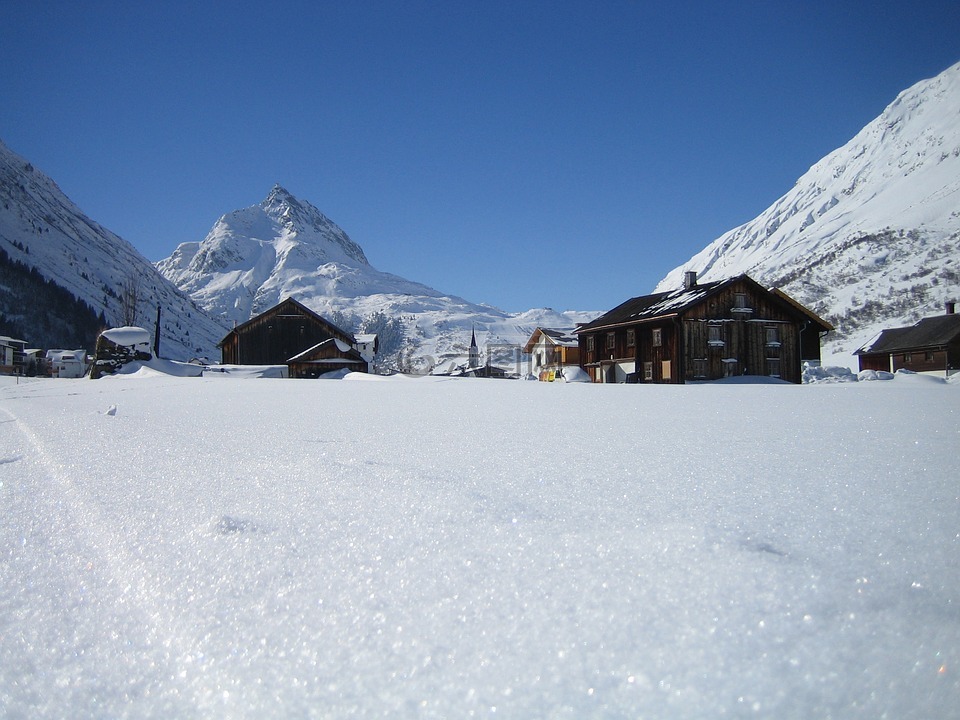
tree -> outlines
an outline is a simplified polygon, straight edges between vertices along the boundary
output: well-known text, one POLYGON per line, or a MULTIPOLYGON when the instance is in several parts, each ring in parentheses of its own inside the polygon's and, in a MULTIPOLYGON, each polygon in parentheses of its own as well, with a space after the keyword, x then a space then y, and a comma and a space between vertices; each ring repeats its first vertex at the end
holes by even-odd
POLYGON ((137 306, 140 298, 141 290, 140 278, 135 275, 128 275, 121 285, 120 294, 121 324, 125 326, 137 326, 138 313, 137 306))

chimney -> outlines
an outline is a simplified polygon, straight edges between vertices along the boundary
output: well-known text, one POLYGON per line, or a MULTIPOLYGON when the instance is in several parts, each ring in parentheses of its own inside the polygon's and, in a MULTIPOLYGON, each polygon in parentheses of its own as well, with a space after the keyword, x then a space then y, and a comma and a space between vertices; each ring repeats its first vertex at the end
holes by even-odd
POLYGON ((684 289, 688 290, 697 285, 697 271, 685 271, 684 276, 683 285, 684 289))
POLYGON ((955 314, 955 307, 956 303, 953 301, 947 301, 945 304, 945 312, 947 315, 951 315, 955 314))

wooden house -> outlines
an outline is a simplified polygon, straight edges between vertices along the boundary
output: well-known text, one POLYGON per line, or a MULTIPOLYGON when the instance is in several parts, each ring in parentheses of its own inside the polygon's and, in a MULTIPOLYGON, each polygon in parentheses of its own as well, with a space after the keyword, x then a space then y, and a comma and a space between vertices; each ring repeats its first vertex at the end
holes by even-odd
POLYGON ((237 326, 219 343, 223 364, 242 365, 285 365, 289 360, 317 347, 325 341, 335 339, 351 347, 356 345, 354 337, 292 298, 287 298, 275 306, 237 326))
POLYGON ((523 348, 523 353, 530 356, 530 374, 542 381, 553 381, 564 367, 580 367, 580 353, 578 337, 570 330, 545 328, 537 327, 523 348))
POLYGON ((342 370, 348 370, 354 372, 368 372, 368 362, 355 347, 337 338, 330 338, 289 359, 287 363, 290 378, 301 378, 314 379, 331 372, 342 370))
POLYGON ((19 375, 24 374, 26 361, 25 358, 26 341, 6 336, 0 336, 0 374, 13 375, 19 375))
POLYGON ((960 315, 955 314, 955 303, 946 303, 946 314, 923 319, 912 326, 888 329, 883 331, 855 352, 859 359, 860 370, 870 370, 894 372, 901 369, 917 372, 948 376, 960 370, 960 315))
POLYGON ((687 272, 683 287, 676 290, 633 298, 576 330, 579 340, 581 367, 597 382, 679 383, 714 380, 741 375, 771 376, 795 383, 801 382, 804 361, 820 362, 820 339, 832 326, 782 292, 765 288, 746 275, 708 283, 697 283, 696 273, 687 272))

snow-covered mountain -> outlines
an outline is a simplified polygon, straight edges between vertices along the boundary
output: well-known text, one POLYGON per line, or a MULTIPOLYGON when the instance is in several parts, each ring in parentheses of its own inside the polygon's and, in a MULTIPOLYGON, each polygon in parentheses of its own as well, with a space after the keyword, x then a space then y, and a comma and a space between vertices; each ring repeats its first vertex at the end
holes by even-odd
POLYGON ((465 360, 473 328, 481 347, 524 344, 537 325, 570 327, 593 317, 596 313, 559 313, 545 308, 514 315, 488 305, 474 303, 372 267, 360 246, 318 209, 277 185, 260 204, 222 215, 203 241, 180 244, 170 257, 156 264, 159 271, 223 323, 240 323, 290 296, 352 330, 378 332, 389 346, 385 348, 390 364, 407 369, 425 370, 465 360))
MULTIPOLYGON (((87 217, 59 188, 52 180, 0 142, 0 246, 11 260, 31 269, 87 305, 109 325, 124 325, 123 288, 137 288, 136 321, 152 331, 155 327, 157 306, 161 307, 161 355, 173 359, 188 359, 197 354, 211 355, 227 330, 157 272, 153 265, 126 241, 87 217)), ((26 326, 23 339, 35 343, 26 326)))
POLYGON ((668 273, 655 290, 662 291, 681 286, 683 270, 695 270, 703 280, 715 280, 745 272, 767 286, 779 287, 832 322, 838 329, 824 340, 824 356, 849 363, 851 353, 883 327, 908 325, 923 317, 942 313, 945 301, 960 299, 960 62, 933 79, 922 81, 905 91, 853 139, 812 166, 789 191, 755 219, 722 235, 685 263, 668 273))

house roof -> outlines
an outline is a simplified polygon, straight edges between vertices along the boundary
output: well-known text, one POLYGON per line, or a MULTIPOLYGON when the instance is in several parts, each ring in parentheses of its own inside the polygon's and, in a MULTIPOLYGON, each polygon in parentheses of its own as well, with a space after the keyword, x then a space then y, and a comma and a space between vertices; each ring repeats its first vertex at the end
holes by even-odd
POLYGON ((331 358, 319 359, 312 357, 321 351, 336 348, 335 353, 339 359, 346 360, 353 362, 365 362, 357 350, 338 338, 329 338, 301 352, 287 360, 288 363, 299 362, 322 362, 331 360, 331 358))
POLYGON ((523 352, 530 353, 541 337, 545 338, 549 343, 557 346, 570 347, 578 347, 578 340, 574 333, 573 329, 557 329, 537 327, 525 345, 523 352))
POLYGON ((751 285, 759 292, 768 294, 780 300, 793 311, 801 314, 813 322, 817 323, 825 330, 833 329, 832 325, 798 303, 780 290, 768 290, 747 275, 743 274, 723 280, 703 283, 699 282, 689 287, 680 288, 675 290, 632 298, 594 320, 578 328, 575 332, 580 333, 606 329, 679 315, 733 284, 741 282, 751 285))
POLYGON ((960 314, 946 314, 923 319, 912 326, 884 330, 855 352, 854 355, 881 354, 928 349, 942 347, 960 341, 960 314))
POLYGON ((353 336, 349 333, 296 300, 292 297, 288 297, 281 301, 281 302, 231 329, 218 346, 222 346, 230 336, 242 332, 258 320, 264 316, 269 315, 279 314, 285 305, 292 305, 302 314, 318 322, 326 325, 338 333, 344 338, 354 341, 353 336))

